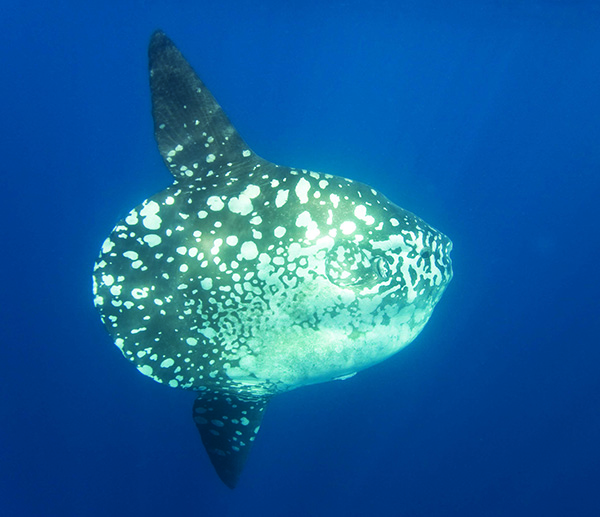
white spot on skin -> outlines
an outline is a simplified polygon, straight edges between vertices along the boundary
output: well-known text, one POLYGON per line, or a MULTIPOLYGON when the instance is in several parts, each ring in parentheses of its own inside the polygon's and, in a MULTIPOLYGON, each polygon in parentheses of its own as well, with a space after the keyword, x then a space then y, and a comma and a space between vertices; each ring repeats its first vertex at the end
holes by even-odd
POLYGON ((206 337, 209 339, 215 338, 216 334, 215 330, 210 327, 206 327, 206 328, 200 330, 200 334, 201 333, 206 337))
POLYGON ((139 371, 143 374, 147 376, 151 376, 153 373, 153 368, 149 365, 142 365, 144 366, 139 366, 137 367, 139 371))
POLYGON ((372 225, 375 221, 374 217, 369 215, 367 215, 367 208, 363 205, 357 205, 354 211, 354 215, 359 219, 364 221, 368 225, 372 225))
POLYGON ((256 244, 252 241, 247 241, 241 244, 240 253, 241 257, 247 260, 251 260, 255 259, 258 255, 258 250, 256 244))
POLYGON ((191 337, 186 339, 186 343, 190 346, 196 346, 198 342, 199 341, 195 338, 191 337))
POLYGON ((390 221, 391 225, 395 227, 399 225, 400 224, 398 220, 395 218, 391 218, 390 221))
POLYGON ((208 278, 203 278, 201 282, 200 283, 201 287, 206 290, 210 290, 212 288, 213 284, 212 278, 210 278, 206 277, 208 278))
POLYGON ((105 254, 110 252, 114 246, 114 244, 110 239, 106 239, 103 244, 102 247, 102 253, 104 253, 105 254))
POLYGON ((229 210, 234 213, 237 213, 244 216, 248 214, 253 211, 253 207, 251 199, 243 193, 238 197, 233 197, 229 200, 228 205, 229 210))
POLYGON ((316 239, 320 234, 320 230, 316 226, 316 222, 315 224, 308 228, 306 232, 305 233, 305 237, 310 240, 316 239))
POLYGON ((144 288, 142 289, 138 288, 134 288, 131 292, 131 296, 136 299, 142 299, 147 297, 148 295, 148 288, 144 288))
POLYGON ((203 219, 207 217, 208 215, 208 213, 206 211, 202 210, 197 213, 199 214, 197 214, 200 219, 203 219))
POLYGON ((162 240, 161 237, 155 234, 148 234, 143 237, 143 241, 151 247, 154 247, 160 244, 162 240))
POLYGON ((174 361, 172 358, 168 358, 164 360, 163 360, 160 365, 163 368, 168 368, 174 365, 174 361))
POLYGON ((346 235, 352 234, 356 229, 356 225, 354 222, 350 221, 344 221, 340 226, 340 228, 343 234, 346 235))
POLYGON ((370 241, 374 249, 380 249, 386 251, 391 249, 395 249, 401 246, 404 242, 404 238, 400 235, 390 235, 388 239, 384 241, 370 241))
POLYGON ((249 157, 251 155, 251 151, 249 150, 244 150, 242 153, 243 157, 249 157))
POLYGON ((223 243, 223 240, 221 239, 215 239, 213 243, 213 246, 210 251, 211 251, 211 254, 216 255, 218 255, 220 248, 223 243))
POLYGON ((150 201, 141 209, 140 214, 143 218, 142 223, 148 230, 156 230, 160 228, 162 222, 161 218, 157 215, 161 207, 154 201, 150 201))
POLYGON ((289 190, 279 190, 277 193, 276 197, 275 202, 276 207, 279 208, 283 206, 287 201, 288 200, 289 190))
POLYGON ((333 222, 333 211, 330 209, 328 209, 328 217, 326 223, 327 225, 331 225, 333 222))
POLYGON ((308 226, 311 221, 312 223, 312 219, 310 213, 311 212, 305 211, 301 213, 297 216, 296 222, 296 226, 300 227, 304 227, 308 226))
POLYGON ((134 225, 138 223, 138 216, 136 211, 134 210, 125 218, 125 222, 129 225, 134 225))
POLYGON ((216 196, 211 196, 207 199, 207 203, 210 209, 214 211, 220 211, 224 208, 224 204, 220 197, 216 196))
POLYGON ((215 161, 216 157, 214 154, 208 154, 206 158, 206 162, 209 163, 211 163, 215 161))
POLYGON ((355 207, 354 214, 357 218, 362 220, 365 218, 366 214, 367 211, 365 206, 363 205, 359 205, 355 207))
POLYGON ((251 184, 246 187, 246 188, 243 193, 251 199, 253 199, 259 196, 260 194, 260 188, 256 185, 251 184))
POLYGON ((308 192, 311 186, 309 181, 308 181, 303 177, 301 177, 297 184, 295 188, 295 192, 300 201, 301 205, 308 202, 308 192))
POLYGON ((335 194, 331 194, 330 197, 330 199, 335 208, 337 208, 339 203, 340 197, 335 194))
POLYGON ((234 235, 231 235, 226 238, 226 243, 230 246, 235 246, 238 242, 238 237, 234 235))
POLYGON ((316 222, 312 220, 310 213, 311 212, 305 211, 298 215, 296 222, 296 226, 301 227, 306 227, 306 231, 305 235, 307 239, 312 240, 320 235, 320 231, 316 222))
POLYGON ((280 238, 284 236, 286 232, 286 228, 282 227, 283 226, 279 226, 275 228, 274 233, 275 237, 280 238))

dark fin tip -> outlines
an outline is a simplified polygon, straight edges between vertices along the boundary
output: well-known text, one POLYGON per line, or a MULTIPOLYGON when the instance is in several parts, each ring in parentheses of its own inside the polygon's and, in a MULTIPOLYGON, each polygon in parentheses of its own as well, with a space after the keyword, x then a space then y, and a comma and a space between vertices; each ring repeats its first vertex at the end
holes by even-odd
POLYGON ((151 58, 158 52, 159 52, 166 47, 175 45, 172 41, 162 30, 158 29, 152 33, 148 49, 148 53, 151 58))
POLYGON ((235 393, 209 392, 202 392, 195 401, 193 416, 206 450, 216 472, 225 485, 233 490, 236 486, 261 423, 269 398, 235 393))
POLYGON ((226 172, 230 171, 233 164, 240 166, 244 172, 248 172, 259 163, 260 159, 252 152, 235 129, 217 102, 176 46, 161 30, 152 33, 148 49, 150 80, 155 136, 161 154, 165 163, 176 180, 201 179, 209 174, 215 178, 221 171, 226 172))

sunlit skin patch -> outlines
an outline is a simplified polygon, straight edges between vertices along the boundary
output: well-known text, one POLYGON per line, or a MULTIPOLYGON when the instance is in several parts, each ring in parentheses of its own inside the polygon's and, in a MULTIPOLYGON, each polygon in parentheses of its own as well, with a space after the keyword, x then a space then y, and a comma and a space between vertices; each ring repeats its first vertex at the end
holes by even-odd
POLYGON ((193 415, 214 467, 225 483, 234 487, 270 396, 305 385, 348 377, 393 355, 419 335, 452 276, 449 239, 413 214, 397 206, 366 185, 337 176, 278 166, 257 156, 246 145, 208 91, 169 39, 158 31, 152 38, 149 54, 155 133, 160 151, 176 182, 129 212, 104 243, 94 271, 95 303, 109 332, 124 356, 144 375, 172 387, 199 391, 193 415))

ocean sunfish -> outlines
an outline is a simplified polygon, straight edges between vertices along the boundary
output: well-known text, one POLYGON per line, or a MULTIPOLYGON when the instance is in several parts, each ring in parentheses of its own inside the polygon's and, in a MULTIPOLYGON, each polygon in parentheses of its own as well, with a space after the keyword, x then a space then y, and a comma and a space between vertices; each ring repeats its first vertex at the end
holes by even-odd
POLYGON ((418 217, 396 205, 371 187, 342 177, 276 165, 256 155, 243 140, 206 87, 169 38, 161 31, 153 33, 148 52, 155 136, 161 154, 175 182, 128 213, 105 240, 94 269, 94 302, 110 335, 123 354, 143 374, 169 386, 197 391, 192 414, 213 466, 225 485, 235 487, 259 428, 270 397, 301 386, 349 377, 388 358, 413 341, 423 328, 452 277, 450 240, 418 217))

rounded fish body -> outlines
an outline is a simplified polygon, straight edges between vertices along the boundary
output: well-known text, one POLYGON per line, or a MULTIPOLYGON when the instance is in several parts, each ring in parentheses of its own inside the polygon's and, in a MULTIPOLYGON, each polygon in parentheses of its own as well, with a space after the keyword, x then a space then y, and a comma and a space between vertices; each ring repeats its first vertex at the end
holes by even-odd
POLYGON ((304 385, 346 377, 383 360, 411 342, 423 328, 452 277, 450 240, 408 211, 397 206, 366 185, 336 176, 281 167, 256 156, 248 147, 184 57, 161 31, 152 36, 149 52, 154 127, 158 148, 176 183, 134 208, 114 229, 103 245, 94 269, 94 300, 107 330, 124 355, 143 374, 172 387, 197 390, 193 417, 214 468, 226 486, 235 487, 271 396, 304 385))
POLYGON ((424 326, 452 276, 449 239, 406 210, 402 209, 368 186, 336 176, 262 164, 244 175, 246 181, 228 180, 217 186, 201 181, 178 182, 130 212, 104 244, 96 271, 96 302, 109 329, 125 356, 144 374, 175 387, 198 389, 209 386, 241 385, 257 393, 273 393, 349 375, 387 358, 412 341, 424 326))

